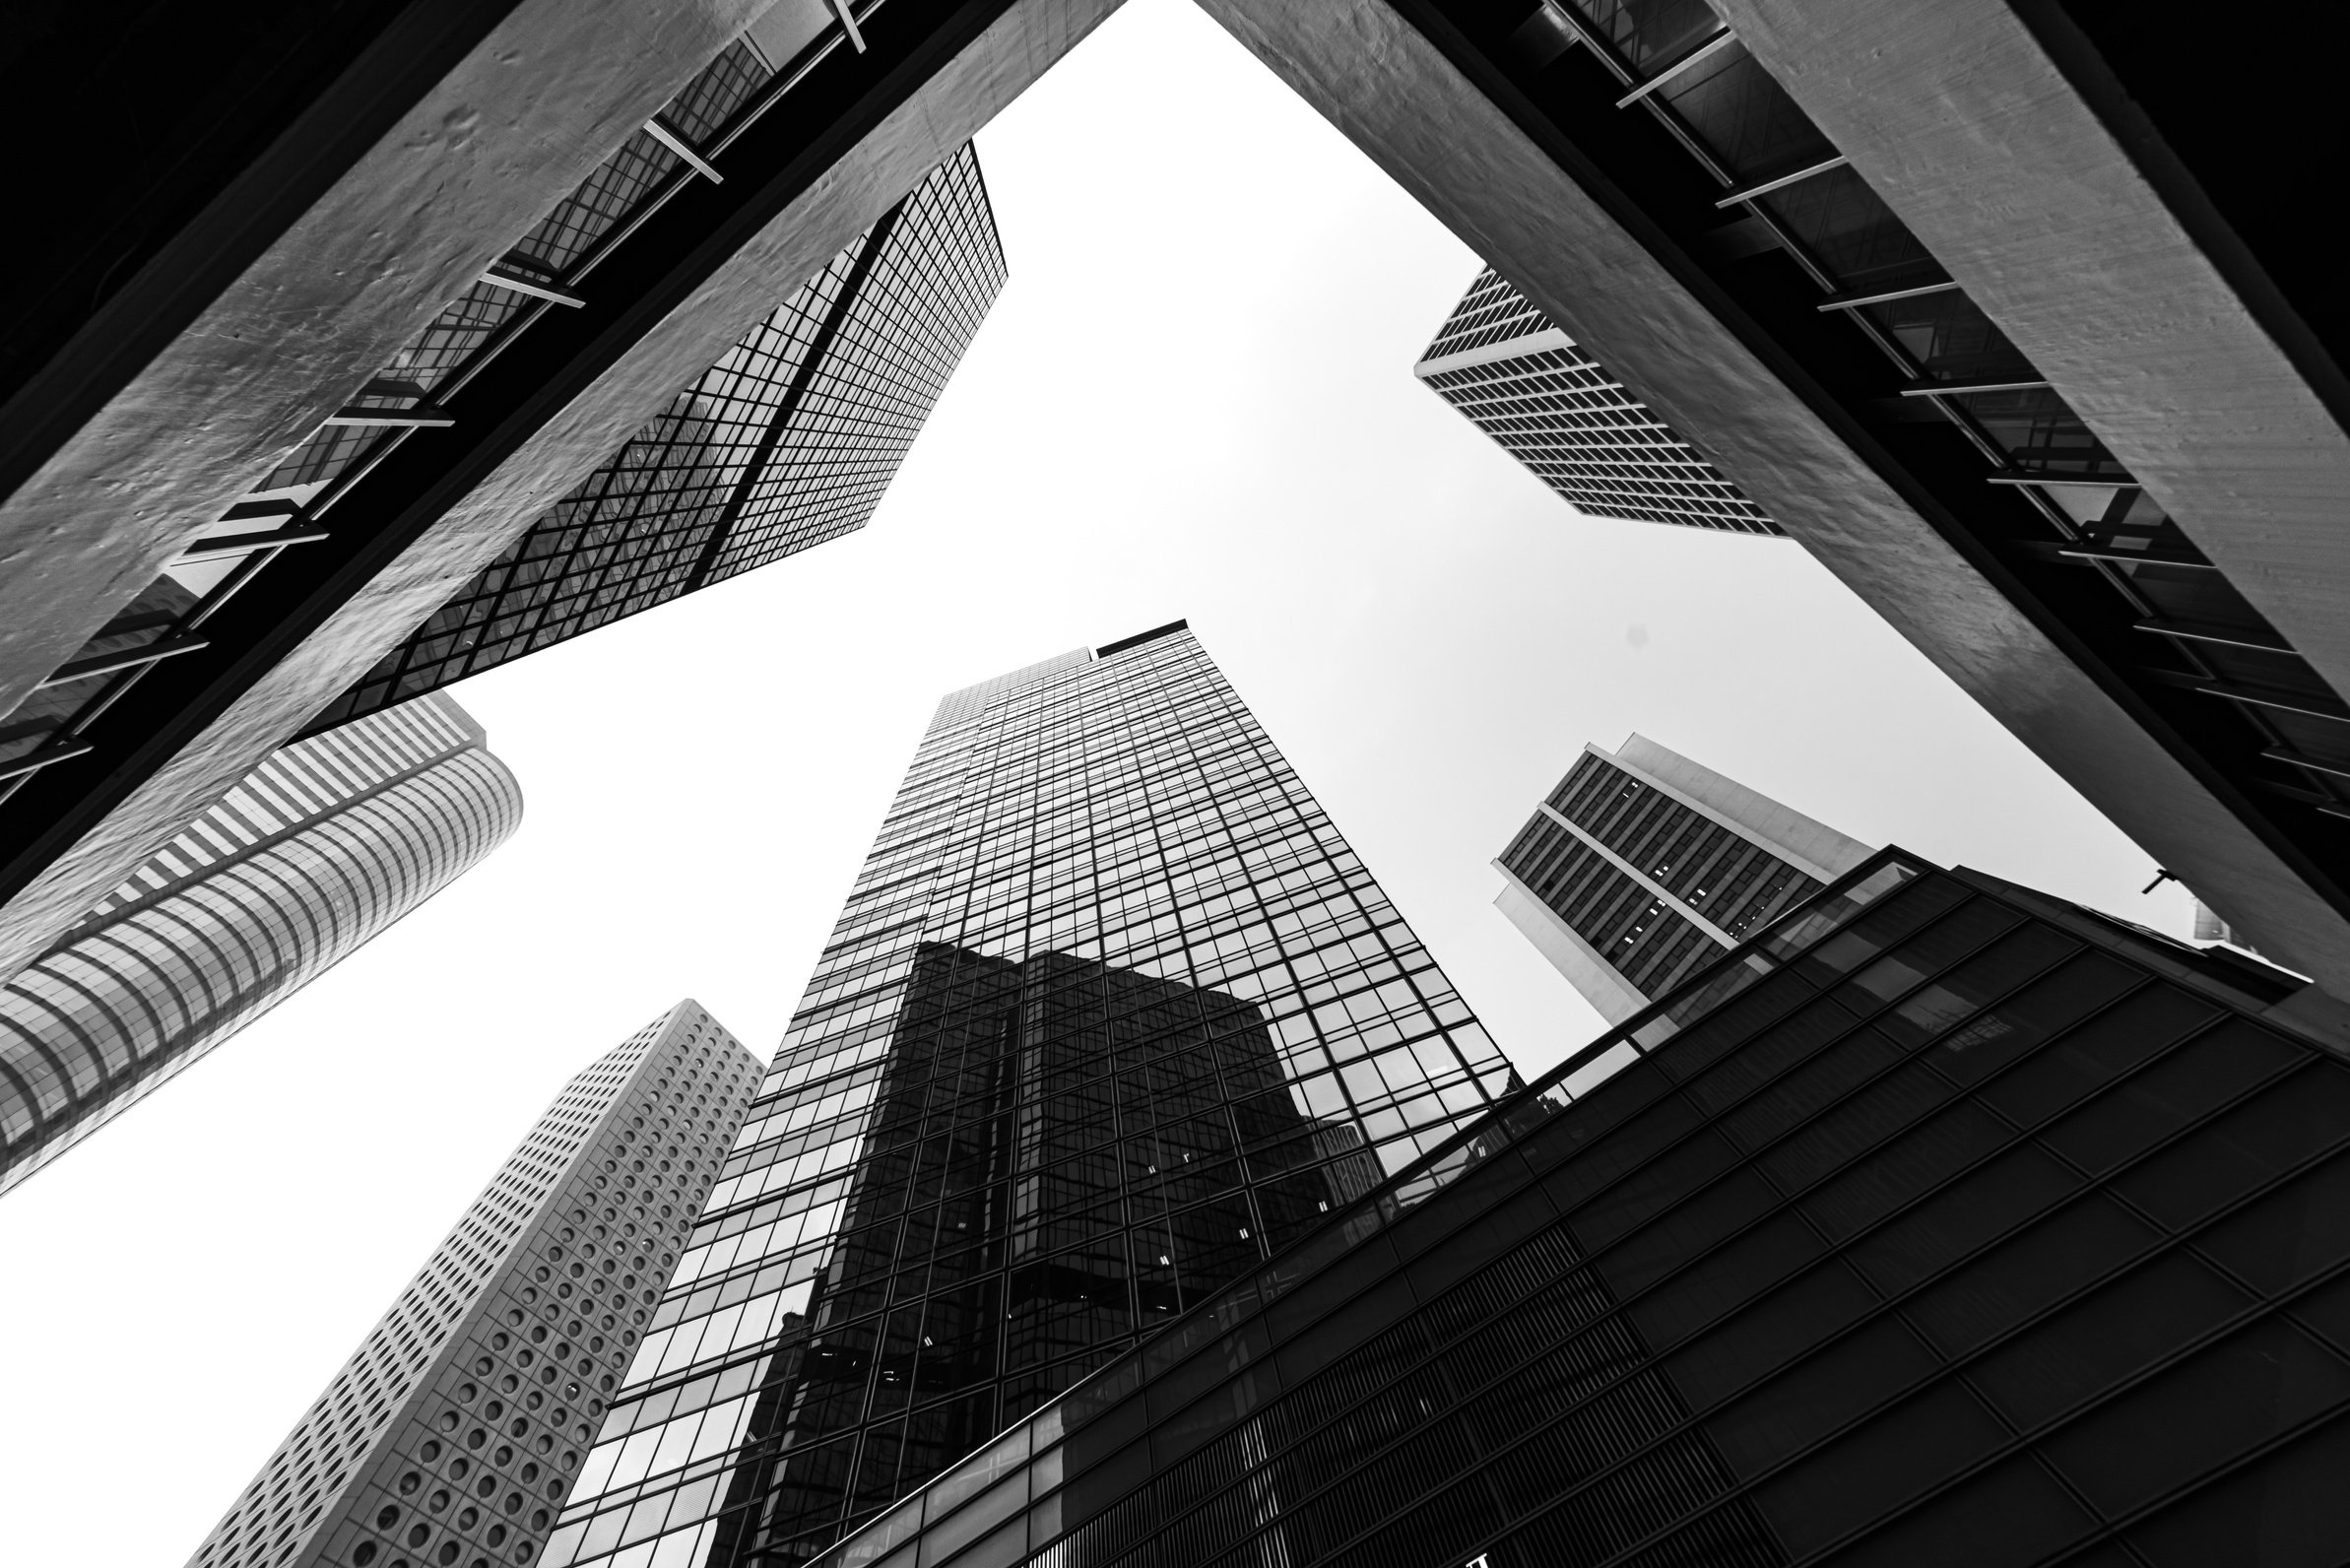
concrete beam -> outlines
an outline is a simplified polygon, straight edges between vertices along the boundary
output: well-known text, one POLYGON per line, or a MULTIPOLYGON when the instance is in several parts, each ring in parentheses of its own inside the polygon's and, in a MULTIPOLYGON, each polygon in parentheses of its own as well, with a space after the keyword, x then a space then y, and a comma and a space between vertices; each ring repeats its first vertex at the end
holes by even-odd
POLYGON ((411 8, 251 167, 101 307, 0 411, 0 716, 153 579, 198 529, 216 519, 685 83, 761 10, 764 0, 523 0, 485 31, 467 0, 434 0, 411 8), (305 188, 318 194, 290 213, 285 193, 305 188), (471 30, 475 42, 449 51, 446 34, 471 30))
MULTIPOLYGON (((2215 214, 2183 215, 2150 175, 2192 186, 2184 168, 2145 169, 2005 0, 1719 0, 1724 19, 1863 177, 2240 590, 2341 693, 2350 697, 2350 436, 2342 376, 2301 331, 2299 364, 2263 320, 2287 308, 2262 280, 2230 279, 2208 241, 2215 214)), ((2256 96, 2225 102, 2214 113, 2258 113, 2256 96)), ((2235 920, 2224 895, 2209 900, 2235 920)))
POLYGON ((2350 997, 2350 921, 2333 909, 1927 520, 1936 504, 1793 363, 1773 356, 1766 340, 1676 247, 1613 191, 1588 189, 1385 0, 1202 0, 1203 7, 1726 474, 1913 644, 2161 863, 2233 913, 2261 949, 2350 997))
POLYGON ((1013 0, 960 53, 917 86, 825 170, 722 260, 683 299, 631 340, 602 373, 551 413, 520 409, 511 418, 537 422, 527 436, 441 513, 423 535, 264 675, 0 911, 0 975, 14 971, 52 934, 70 925, 163 841, 195 817, 273 749, 282 744, 489 563, 528 525, 727 351, 792 283, 813 275, 1113 11, 1119 0, 1013 0))

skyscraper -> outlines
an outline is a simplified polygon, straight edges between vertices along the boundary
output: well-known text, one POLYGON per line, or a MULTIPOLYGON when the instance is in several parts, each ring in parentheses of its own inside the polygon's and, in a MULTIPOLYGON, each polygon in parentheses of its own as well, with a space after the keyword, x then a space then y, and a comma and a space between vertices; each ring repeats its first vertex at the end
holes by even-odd
POLYGON ((529 1563, 537 1556, 596 1425, 637 1344, 759 1077, 757 1061, 689 999, 604 1055, 569 1083, 190 1560, 191 1568, 378 1568, 529 1563))
POLYGON ((1491 268, 1476 277, 1413 367, 1413 373, 1559 494, 1593 515, 1765 535, 1783 532, 1763 511, 1491 268))
MULTIPOLYGON (((1004 283, 1007 268, 974 149, 967 144, 750 332, 738 345, 309 726, 310 734, 864 527, 1004 283)), ((276 477, 292 482, 303 471, 299 453, 276 477)))
POLYGON ((801 1560, 1343 1208, 1508 1091, 1509 1067, 1182 622, 1089 652, 1080 649, 950 694, 939 706, 629 1376, 585 1464, 546 1559, 549 1564, 742 1565, 801 1560))
POLYGON ((46 952, 0 987, 0 1194, 5 1192, 380 933, 482 859, 519 824, 523 801, 513 775, 487 750, 484 730, 450 698, 440 696, 284 748, 153 857, 46 952))
POLYGON ((1495 904, 1603 1016, 1617 1023, 1660 998, 1759 928, 1869 857, 1870 848, 1636 734, 1614 754, 1592 744, 1493 865, 1505 881, 1495 904))
POLYGON ((2341 1004, 2252 960, 2212 955, 2018 886, 1891 850, 1868 860, 1292 1247, 1028 1417, 821 1559, 825 1568, 1227 1565, 1650 1565, 2333 1562, 2350 1552, 2338 1475, 2350 1439, 2350 1069, 2339 1056, 2341 1004))

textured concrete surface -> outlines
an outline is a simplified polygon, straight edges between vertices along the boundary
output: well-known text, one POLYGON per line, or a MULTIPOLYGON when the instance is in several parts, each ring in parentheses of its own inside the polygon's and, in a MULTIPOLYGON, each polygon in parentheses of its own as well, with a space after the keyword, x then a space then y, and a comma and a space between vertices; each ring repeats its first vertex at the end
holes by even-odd
MULTIPOLYGON (((2241 591, 2342 694, 2350 692, 2350 440, 2337 406, 2296 366, 2242 294, 2004 0, 1719 0, 1717 10, 1862 175, 2241 591)), ((2255 113, 2256 95, 2214 111, 2255 113)))
POLYGON ((1718 315, 1695 269, 1656 232, 1636 233, 1582 187, 1384 0, 1202 0, 1204 8, 1725 472, 1838 577, 2162 864, 2195 887, 2264 950, 2350 996, 2350 926, 1926 520, 1926 497, 1906 495, 1863 457, 1866 433, 1843 422, 1823 395, 1770 365, 1718 315))
POLYGON ((773 305, 780 280, 804 280, 880 216, 1114 9, 1118 0, 1017 0, 969 47, 922 86, 638 340, 596 381, 544 423, 412 546, 129 798, 0 911, 0 975, 13 973, 165 839, 209 806, 498 555, 517 534, 729 348, 753 318, 773 305))
MULTIPOLYGON (((160 571, 164 563, 359 386, 743 29, 763 0, 524 0, 290 228, 274 237, 196 319, 143 364, 91 364, 89 375, 120 375, 113 387, 34 385, 0 411, 0 423, 20 429, 52 421, 62 396, 102 397, 94 416, 46 443, 46 459, 0 503, 0 715, 5 713, 160 571)), ((156 295, 135 281, 90 324, 60 359, 88 351, 93 335, 128 331, 125 318, 156 295)))

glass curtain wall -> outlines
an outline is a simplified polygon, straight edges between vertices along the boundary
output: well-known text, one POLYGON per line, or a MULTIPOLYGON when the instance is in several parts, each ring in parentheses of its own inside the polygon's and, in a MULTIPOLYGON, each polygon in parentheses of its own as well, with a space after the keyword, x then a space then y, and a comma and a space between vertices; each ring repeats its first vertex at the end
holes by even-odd
POLYGON ((1513 1083, 1510 1070, 1436 966, 1187 629, 1178 626, 1089 655, 1082 650, 947 697, 925 738, 553 1541, 548 1562, 648 1568, 801 1561, 1296 1239, 1478 1115, 1513 1083))

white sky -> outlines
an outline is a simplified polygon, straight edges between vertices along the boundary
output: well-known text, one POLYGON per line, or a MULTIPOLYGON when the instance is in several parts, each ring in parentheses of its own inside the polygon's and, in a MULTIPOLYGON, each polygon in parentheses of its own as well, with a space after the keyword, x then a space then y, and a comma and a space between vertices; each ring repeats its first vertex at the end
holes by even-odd
POLYGON ((528 799, 518 835, 456 886, 0 1204, 0 1559, 130 1568, 182 1562, 572 1072, 687 994, 768 1055, 938 696, 1011 668, 1185 617, 1503 1046, 1531 1074, 1594 1036, 1599 1021, 1491 907, 1494 857, 1589 739, 1613 748, 1634 728, 1853 835, 1978 867, 2184 935, 2188 905, 2175 885, 2141 898, 2152 864, 1792 544, 1579 517, 1407 372, 1479 263, 1200 13, 1176 0, 1135 0, 980 137, 1012 278, 870 528, 457 687, 528 799))

